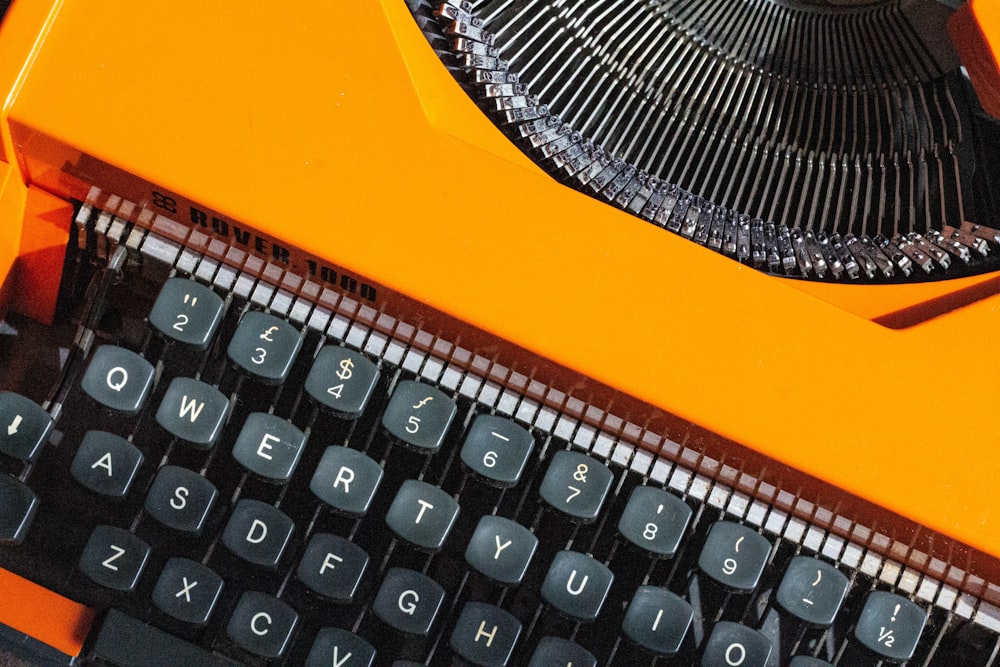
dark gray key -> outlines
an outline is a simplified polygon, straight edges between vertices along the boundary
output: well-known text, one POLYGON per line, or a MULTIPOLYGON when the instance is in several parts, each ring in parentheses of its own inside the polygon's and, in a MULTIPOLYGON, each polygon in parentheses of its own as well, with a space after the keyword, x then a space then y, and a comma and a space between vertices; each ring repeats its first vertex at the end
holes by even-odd
POLYGON ((440 448, 449 427, 457 411, 454 401, 438 389, 419 382, 406 380, 399 383, 394 390, 383 416, 382 425, 391 435, 403 443, 419 451, 426 453, 434 453, 440 448))
POLYGON ((375 461, 357 450, 339 446, 330 446, 324 452, 310 483, 310 489, 314 495, 338 512, 355 516, 359 516, 366 513, 383 476, 383 470, 375 461))
POLYGON ((314 361, 305 383, 305 389, 312 398, 342 418, 351 419, 359 417, 363 412, 373 392, 379 373, 377 366, 358 352, 337 346, 324 346, 314 361))
POLYGON ((730 665, 744 667, 765 667, 772 649, 771 643, 766 636, 755 630, 739 624, 725 621, 716 624, 705 646, 701 662, 702 667, 717 667, 721 665, 730 665))
POLYGON ((461 458, 464 464, 485 480, 499 487, 509 487, 518 483, 534 444, 534 440, 529 432, 511 420, 491 415, 480 415, 475 419, 464 441, 461 452, 461 458))
POLYGON ((424 636, 428 634, 438 612, 444 597, 444 590, 437 582, 418 572, 403 568, 392 568, 387 573, 378 591, 373 606, 373 610, 376 616, 390 626, 403 633, 424 636))
POLYGON ((164 335, 199 350, 206 348, 214 334, 223 315, 223 301, 212 289, 188 279, 173 277, 165 282, 155 302, 149 317, 150 324, 164 335))
POLYGON ((110 664, 126 667, 176 667, 180 665, 196 665, 200 667, 239 667, 240 663, 223 656, 209 652, 195 645, 162 631, 146 622, 138 620, 112 608, 102 622, 93 647, 94 656, 110 664))
POLYGON ((553 457, 538 492, 550 506, 575 520, 583 522, 592 522, 597 518, 613 479, 613 474, 607 466, 590 457, 578 452, 566 451, 559 451, 553 457))
POLYGON ((521 582, 538 544, 538 539, 525 527, 509 519, 496 516, 488 515, 481 518, 465 552, 465 560, 479 572, 499 582, 509 585, 516 585, 521 582))
POLYGON ((130 591, 134 589, 149 557, 150 547, 134 534, 116 527, 101 525, 94 529, 84 549, 79 562, 79 568, 87 577, 100 586, 119 591, 130 591))
POLYGON ((121 498, 126 495, 143 460, 143 454, 131 443, 116 435, 102 431, 87 431, 70 467, 71 473, 76 480, 87 488, 97 493, 114 498, 121 498))
POLYGON ((152 594, 152 601, 160 610, 178 620, 200 627, 207 624, 223 587, 223 580, 213 571, 200 563, 184 558, 171 558, 167 562, 156 584, 152 594))
POLYGON ((173 379, 157 410, 156 420, 163 428, 173 435, 201 449, 207 449, 213 446, 221 433, 229 410, 229 400, 212 386, 191 378, 178 377, 173 379))
POLYGON ((462 609, 451 636, 450 644, 454 651, 468 661, 475 665, 503 667, 508 664, 515 645, 522 629, 520 622, 511 614, 493 605, 480 602, 468 602, 462 609))
POLYGON ((241 558, 251 563, 272 569, 276 567, 291 537, 294 527, 292 520, 286 515, 275 507, 253 499, 239 499, 222 534, 222 542, 228 549, 241 558))
POLYGON ((154 370, 150 363, 134 352, 121 347, 110 345, 103 345, 96 350, 88 366, 81 383, 83 390, 97 402, 109 408, 128 414, 138 413, 152 386, 154 377, 154 370))
POLYGON ((547 636, 540 641, 532 655, 529 667, 597 667, 597 660, 593 655, 575 643, 563 638, 547 636))
POLYGON ((556 555, 547 573, 541 588, 542 597, 562 613, 579 621, 592 621, 596 619, 606 598, 614 578, 613 573, 604 565, 586 554, 570 551, 562 551, 556 555))
POLYGON ((320 630, 312 646, 305 663, 305 667, 370 667, 374 662, 376 652, 373 646, 361 638, 346 630, 331 627, 327 627, 320 630))
POLYGON ((833 565, 815 558, 803 556, 797 556, 791 560, 778 589, 776 598, 779 605, 787 611, 807 624, 819 627, 831 625, 845 597, 849 584, 848 578, 833 565))
POLYGON ((19 480, 5 474, 0 474, 0 543, 17 545, 21 543, 25 538, 38 507, 38 499, 34 492, 19 480))
POLYGON ((48 413, 31 400, 19 394, 11 392, 0 392, 0 452, 8 456, 24 461, 35 461, 52 429, 53 423, 48 413))
POLYGON ((255 591, 247 591, 241 596, 227 626, 226 633, 235 644, 255 655, 267 658, 279 658, 284 655, 298 621, 298 614, 284 602, 268 594, 255 591))
POLYGON ((677 653, 692 622, 693 611, 690 605, 675 594, 662 588, 651 586, 642 586, 637 589, 630 603, 622 624, 623 633, 634 642, 653 653, 664 656, 677 653))
POLYGON ((738 592, 751 591, 756 587, 772 547, 768 540, 748 527, 728 521, 722 521, 713 525, 699 556, 698 567, 707 575, 718 582, 738 592))
POLYGON ((868 595, 854 631, 855 636, 863 645, 877 654, 896 662, 906 661, 912 657, 926 622, 927 614, 925 610, 905 597, 884 591, 874 591, 868 595))
POLYGON ((692 515, 690 507, 679 498, 662 489, 644 486, 633 488, 626 507, 619 520, 618 529, 627 540, 655 557, 664 558, 674 556, 692 515))
POLYGON ((297 578, 315 592, 325 597, 338 602, 348 602, 352 600, 368 563, 369 556, 361 547, 339 536, 326 533, 317 533, 312 536, 297 569, 297 578))
POLYGON ((193 471, 178 466, 166 465, 159 469, 147 494, 144 505, 147 512, 158 521, 173 529, 195 535, 200 534, 218 495, 216 487, 204 477, 193 471))
POLYGON ((271 314, 248 310, 244 315, 230 341, 227 351, 229 357, 241 370, 262 381, 273 384, 279 384, 285 380, 300 349, 302 341, 299 331, 289 323, 271 314))
POLYGON ((240 464, 252 472, 272 482, 285 483, 289 480, 301 456, 305 443, 305 435, 288 421, 267 413, 252 413, 245 421, 233 449, 233 456, 240 464))
POLYGON ((459 513, 459 505, 452 497, 439 488, 419 480, 406 480, 399 489, 386 515, 386 523, 400 538, 424 550, 435 551, 441 549, 459 513))

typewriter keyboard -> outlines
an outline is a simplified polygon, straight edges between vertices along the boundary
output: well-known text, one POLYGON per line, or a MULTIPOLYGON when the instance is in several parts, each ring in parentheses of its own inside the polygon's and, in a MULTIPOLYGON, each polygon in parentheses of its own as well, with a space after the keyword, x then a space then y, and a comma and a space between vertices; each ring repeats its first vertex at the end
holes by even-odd
POLYGON ((0 565, 97 611, 84 653, 88 661, 126 665, 495 665, 580 666, 646 664, 763 665, 990 664, 998 649, 996 634, 871 576, 653 479, 610 457, 578 446, 318 331, 175 271, 164 282, 142 287, 139 280, 108 281, 84 320, 90 340, 73 359, 52 401, 28 390, 0 392, 0 565))

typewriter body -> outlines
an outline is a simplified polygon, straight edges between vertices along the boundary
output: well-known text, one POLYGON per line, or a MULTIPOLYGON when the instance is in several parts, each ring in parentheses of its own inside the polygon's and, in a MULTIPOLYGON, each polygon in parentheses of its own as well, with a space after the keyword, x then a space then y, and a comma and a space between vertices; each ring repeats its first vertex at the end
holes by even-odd
MULTIPOLYGON (((919 199, 927 217, 914 236, 886 232, 880 249, 860 249, 869 235, 832 230, 842 247, 782 244, 782 220, 718 222, 719 248, 707 191, 659 221, 652 202, 687 201, 616 164, 576 188, 545 161, 562 155, 565 176, 570 154, 597 164, 569 131, 558 154, 522 129, 519 143, 495 116, 532 107, 517 79, 488 81, 508 30, 491 27, 492 19, 533 3, 404 2, 287 3, 278 9, 231 4, 14 1, 0 24, 0 84, 6 92, 1 131, 0 270, 9 331, 0 353, 0 427, 12 442, 30 414, 43 413, 40 443, 2 453, 10 511, 0 549, 0 621, 7 650, 30 664, 567 664, 578 648, 598 664, 994 664, 1000 646, 1000 278, 991 265, 1000 249, 988 194, 960 205, 951 197, 919 199), (179 378, 210 388, 225 400, 218 437, 196 445, 156 416, 179 378), (485 517, 516 523, 539 543, 514 584, 479 566, 472 545, 485 517), (308 390, 324 351, 340 355, 325 380, 346 369, 377 368, 367 401, 355 414, 340 413, 308 390), (201 524, 176 530, 153 500, 164 470, 197 476, 213 489, 201 524), (370 509, 349 512, 315 490, 360 476, 361 468, 323 463, 350 450, 381 470, 370 509), (526 432, 531 456, 511 481, 491 478, 496 453, 472 448, 478 418, 496 418, 502 442, 526 432), (643 531, 664 531, 653 500, 645 515, 630 503, 647 486, 690 511, 672 548, 654 555, 643 545, 643 531), (359 548, 366 564, 343 600, 301 572, 318 552, 321 575, 359 548), (442 547, 399 524, 400 508, 457 507, 442 547), (271 445, 285 436, 265 429, 249 446, 246 425, 271 418, 305 435, 286 475, 275 475, 271 445), (183 308, 218 297, 220 314, 201 345, 180 340, 192 315, 183 308), (797 606, 823 578, 846 582, 826 621, 797 606), (286 371, 264 378, 254 367, 287 328, 296 343, 286 371), (217 596, 195 623, 171 602, 218 581, 217 596), (423 628, 407 626, 407 593, 442 591, 423 628), (92 476, 136 451, 133 473, 111 492, 92 476), (286 518, 292 527, 271 564, 250 550, 286 518), (615 574, 600 601, 576 599, 580 575, 615 574), (445 403, 439 443, 414 438, 445 403), (135 358, 149 364, 149 388, 124 382, 135 358), (658 634, 658 612, 673 608, 675 645, 658 634), (830 263, 827 276, 805 275, 810 248, 830 263), (927 280, 898 280, 905 266, 935 265, 927 280), (751 581, 728 581, 763 550, 751 581), (156 309, 175 296, 175 309, 157 326, 156 309), (594 493, 593 511, 578 510, 572 499, 594 493), (470 89, 491 90, 502 103, 470 97, 470 89), (609 474, 606 490, 575 489, 609 474), (113 401, 134 392, 140 405, 123 408, 113 401)), ((983 0, 956 9, 929 0, 923 7, 950 28, 965 79, 953 85, 978 92, 975 127, 991 141, 1000 15, 983 0)), ((743 4, 796 16, 844 16, 867 4, 769 1, 743 4)), ((827 199, 875 209, 879 191, 843 188, 827 199)), ((956 166, 958 201, 991 160, 981 156, 975 169, 956 166)), ((684 3, 647 3, 685 34, 684 3)), ((882 197, 931 177, 916 169, 881 190, 882 197)), ((907 1, 868 4, 916 23, 907 1)), ((706 73, 681 72, 669 92, 706 73)))

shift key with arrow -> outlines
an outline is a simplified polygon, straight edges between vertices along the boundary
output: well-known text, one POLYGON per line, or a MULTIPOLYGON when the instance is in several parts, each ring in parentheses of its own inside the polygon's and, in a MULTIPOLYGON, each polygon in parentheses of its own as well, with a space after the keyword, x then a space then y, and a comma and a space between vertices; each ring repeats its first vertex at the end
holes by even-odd
POLYGON ((37 404, 24 396, 13 392, 0 392, 0 452, 7 456, 26 462, 33 462, 38 456, 53 427, 53 423, 49 414, 37 404))

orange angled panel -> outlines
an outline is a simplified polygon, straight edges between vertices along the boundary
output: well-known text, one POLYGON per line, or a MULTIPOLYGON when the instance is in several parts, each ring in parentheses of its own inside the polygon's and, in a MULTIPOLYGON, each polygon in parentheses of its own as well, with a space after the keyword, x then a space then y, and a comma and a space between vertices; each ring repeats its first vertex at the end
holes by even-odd
POLYGON ((54 313, 61 280, 73 207, 65 201, 37 188, 28 188, 25 204, 24 225, 16 268, 16 290, 12 297, 12 308, 40 322, 51 323, 54 313))
POLYGON ((960 56, 985 110, 995 117, 1000 118, 1000 54, 1000 4, 994 0, 970 0, 952 16, 949 25, 949 31, 953 42, 960 56))
POLYGON ((5 602, 0 607, 0 622, 32 637, 70 656, 79 656, 94 616, 92 610, 0 568, 0 598, 5 602))

